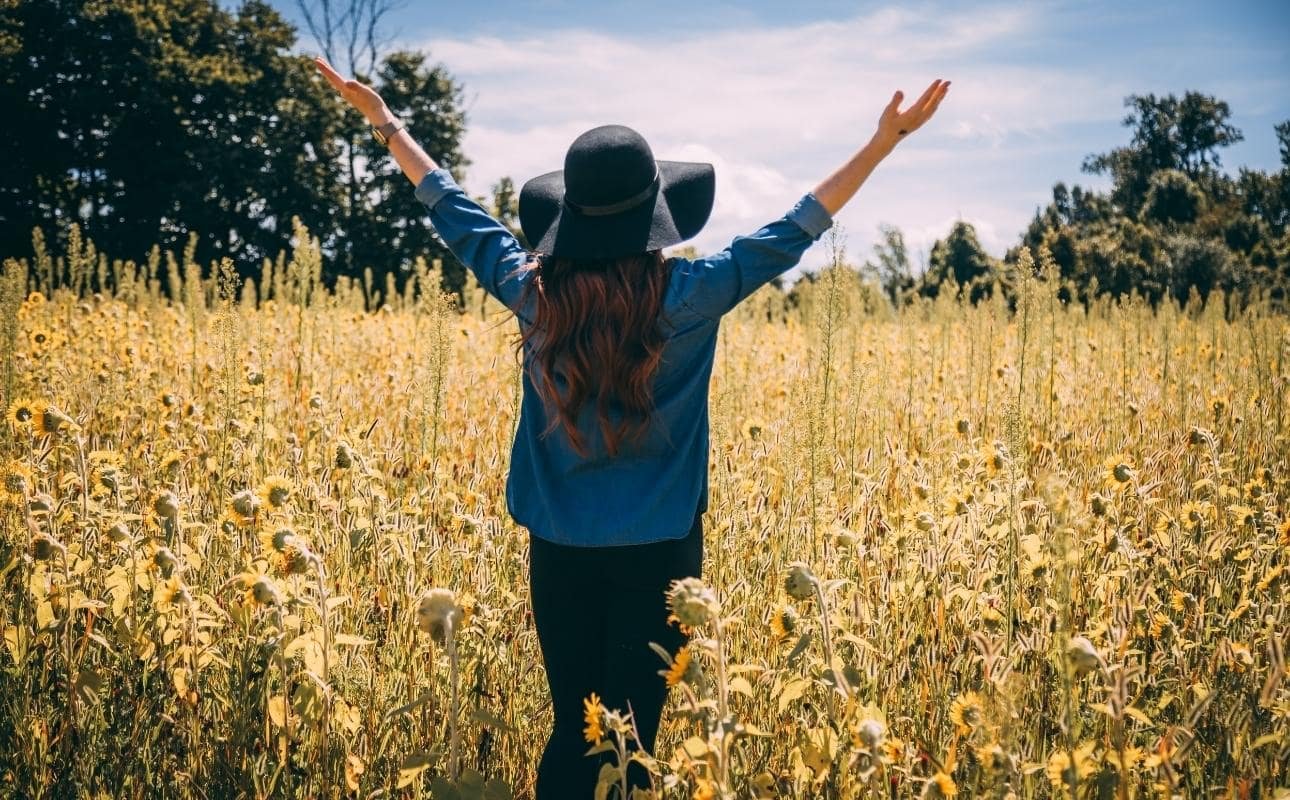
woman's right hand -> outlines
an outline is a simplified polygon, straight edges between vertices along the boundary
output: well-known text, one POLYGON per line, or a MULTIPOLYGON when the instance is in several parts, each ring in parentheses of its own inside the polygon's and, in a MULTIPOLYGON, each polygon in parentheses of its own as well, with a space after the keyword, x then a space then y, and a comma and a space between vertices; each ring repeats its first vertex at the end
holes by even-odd
POLYGON ((392 121, 394 117, 378 93, 372 88, 353 79, 347 79, 340 75, 322 56, 314 59, 316 65, 328 81, 350 105, 363 114, 370 124, 379 125, 392 121))
POLYGON ((911 108, 903 112, 897 110, 904 94, 898 89, 880 117, 877 137, 883 140, 895 144, 920 127, 932 116, 947 93, 950 82, 937 79, 924 92, 911 108))

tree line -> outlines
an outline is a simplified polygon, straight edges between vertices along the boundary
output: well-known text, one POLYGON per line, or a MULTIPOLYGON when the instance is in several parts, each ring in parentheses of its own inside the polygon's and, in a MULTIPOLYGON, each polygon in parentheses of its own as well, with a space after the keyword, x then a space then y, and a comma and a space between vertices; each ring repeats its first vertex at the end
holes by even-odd
MULTIPOLYGON (((247 278, 291 245, 295 215, 321 240, 324 284, 370 271, 375 285, 402 285, 417 257, 442 260, 444 288, 460 290, 465 269, 449 256, 391 158, 316 72, 308 57, 291 53, 299 32, 265 0, 244 0, 235 10, 207 0, 0 0, 0 105, 8 115, 0 131, 7 164, 0 172, 0 255, 31 253, 33 226, 62 246, 72 223, 103 253, 143 261, 153 249, 193 252, 201 264, 228 256, 247 278)), ((900 229, 881 225, 881 241, 860 269, 894 304, 948 290, 979 299, 998 291, 1011 294, 1019 248, 1048 248, 1061 272, 1064 299, 1086 301, 1098 295, 1136 292, 1149 300, 1262 291, 1284 299, 1290 267, 1290 119, 1276 126, 1283 169, 1273 174, 1242 168, 1235 177, 1221 171, 1221 149, 1243 140, 1224 101, 1190 90, 1182 96, 1145 94, 1126 98, 1129 144, 1085 159, 1082 171, 1111 177, 1111 190, 1101 193, 1059 182, 1014 246, 999 260, 984 251, 971 225, 961 221, 932 246, 925 268, 915 273, 900 229)), ((460 147, 466 124, 461 83, 422 52, 381 48, 378 32, 391 0, 296 0, 308 32, 325 55, 374 85, 442 164, 461 180, 469 163, 460 147)), ((514 230, 516 193, 513 182, 503 178, 483 201, 514 230)))
POLYGON ((1181 96, 1132 95, 1124 101, 1129 110, 1122 122, 1132 133, 1129 144, 1087 157, 1080 167, 1085 173, 1109 175, 1112 185, 1104 194, 1057 181, 1048 204, 1037 211, 1016 245, 998 260, 984 251, 971 224, 958 221, 945 238, 934 242, 924 272, 915 275, 901 231, 891 226, 881 226, 881 240, 860 270, 897 306, 915 296, 935 297, 942 291, 964 292, 974 302, 999 291, 1010 297, 1018 276, 1015 268, 1020 248, 1049 249, 1060 272, 1062 299, 1087 303, 1101 294, 1121 297, 1134 292, 1154 305, 1168 296, 1184 304, 1194 295, 1203 300, 1214 289, 1239 297, 1264 291, 1273 302, 1285 304, 1290 278, 1290 119, 1273 127, 1279 142, 1281 169, 1274 174, 1242 167, 1235 177, 1222 172, 1220 149, 1243 140, 1243 134, 1231 124, 1229 104, 1209 95, 1190 91, 1181 96))
MULTIPOLYGON (((411 199, 406 180, 357 115, 349 113, 306 56, 291 53, 298 31, 264 0, 247 0, 231 10, 211 0, 6 0, 0 6, 0 104, 8 117, 0 127, 0 147, 8 156, 0 177, 0 253, 12 257, 31 252, 34 225, 62 246, 72 222, 102 252, 142 262, 154 246, 177 253, 192 245, 201 264, 230 256, 245 277, 291 246, 293 216, 299 216, 319 239, 326 258, 322 278, 330 286, 339 274, 357 278, 370 267, 379 286, 388 272, 406 276, 416 257, 442 258, 445 287, 460 287, 465 273, 439 242, 420 204, 411 199)), ((441 163, 460 178, 468 162, 460 148, 466 122, 461 84, 422 53, 398 50, 380 56, 369 46, 368 70, 358 76, 373 83, 441 163)), ((329 20, 319 44, 328 48, 337 33, 329 20)))

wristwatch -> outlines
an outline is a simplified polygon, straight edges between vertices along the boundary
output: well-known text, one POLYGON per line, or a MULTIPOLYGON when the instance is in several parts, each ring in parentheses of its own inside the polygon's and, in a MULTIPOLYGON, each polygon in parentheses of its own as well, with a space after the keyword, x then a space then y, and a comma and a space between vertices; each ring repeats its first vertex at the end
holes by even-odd
POLYGON ((373 135, 380 144, 388 147, 388 139, 398 131, 405 127, 401 120, 396 119, 392 121, 378 126, 371 127, 373 135))

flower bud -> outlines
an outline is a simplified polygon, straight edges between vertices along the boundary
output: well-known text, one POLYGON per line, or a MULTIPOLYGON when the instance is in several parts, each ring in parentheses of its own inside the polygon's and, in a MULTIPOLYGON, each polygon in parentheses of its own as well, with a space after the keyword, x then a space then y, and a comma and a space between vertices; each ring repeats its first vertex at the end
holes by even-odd
POLYGON ((788 595, 792 598, 798 600, 804 600, 813 596, 817 580, 805 564, 801 562, 795 562, 790 565, 785 581, 785 588, 788 595))
POLYGON ((688 577, 683 579, 673 581, 668 594, 668 604, 672 613, 680 623, 689 627, 696 627, 711 621, 720 613, 720 606, 715 594, 700 578, 688 577))

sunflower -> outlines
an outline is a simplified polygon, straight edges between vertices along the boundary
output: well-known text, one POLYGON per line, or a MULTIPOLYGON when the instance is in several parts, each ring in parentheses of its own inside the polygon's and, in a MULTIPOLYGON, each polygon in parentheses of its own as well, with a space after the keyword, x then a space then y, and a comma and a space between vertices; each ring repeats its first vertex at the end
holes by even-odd
POLYGON ((1192 610, 1196 607, 1197 603, 1195 596, 1188 592, 1183 591, 1179 589, 1173 589, 1171 594, 1170 605, 1174 611, 1181 614, 1192 610))
POLYGON ((1256 516, 1254 509, 1244 505, 1233 505, 1228 507, 1229 512, 1233 518, 1234 523, 1240 528, 1250 526, 1254 523, 1256 516))
POLYGON ((30 429, 35 420, 39 407, 37 401, 24 397, 19 397, 10 404, 7 410, 6 416, 11 426, 17 430, 23 430, 30 429))
POLYGON ((1237 604, 1233 610, 1228 614, 1227 619, 1228 625, 1238 621, 1250 611, 1252 605, 1249 599, 1243 597, 1237 604))
POLYGON ((585 723, 584 738, 588 743, 597 744, 604 738, 602 719, 605 710, 601 703, 597 693, 593 692, 584 700, 584 719, 585 723))
POLYGON ((1148 630, 1149 636, 1153 639, 1166 639, 1170 637, 1175 629, 1174 623, 1165 614, 1158 612, 1153 612, 1148 630))
POLYGON ((1096 772, 1097 764, 1091 757, 1096 744, 1094 740, 1074 748, 1074 764, 1069 751, 1056 751, 1049 757, 1046 768, 1047 775, 1054 789, 1065 791, 1066 787, 1075 786, 1077 780, 1081 781, 1096 772))
POLYGON ((667 687, 672 687, 683 681, 690 666, 692 659, 690 648, 683 646, 677 653, 669 669, 665 671, 664 675, 667 687))
POLYGON ((80 428, 73 419, 54 405, 46 403, 40 403, 35 406, 36 412, 33 418, 35 429, 38 434, 44 436, 51 436, 61 432, 77 432, 80 428))
POLYGON ((1181 507, 1180 514, 1182 524, 1189 529, 1194 529, 1210 521, 1213 515, 1213 505, 1207 502, 1188 502, 1181 507))
POLYGON ((161 584, 156 595, 157 605, 162 608, 166 608, 172 605, 187 607, 192 604, 192 598, 188 588, 182 582, 177 575, 173 575, 161 584))
POLYGON ((21 462, 14 460, 7 463, 0 472, 0 498, 7 503, 11 502, 16 503, 24 501, 27 495, 31 490, 33 485, 31 469, 21 462))
POLYGON ((957 796, 958 792, 957 786, 949 774, 940 770, 929 779, 923 797, 928 798, 951 798, 957 796))
POLYGON ((104 450, 95 450, 88 454, 89 461, 93 465, 90 472, 91 494, 95 496, 118 491, 121 480, 121 473, 124 461, 123 457, 116 451, 104 450))
POLYGON ((237 537, 241 527, 235 518, 227 511, 224 511, 220 516, 216 522, 216 530, 225 537, 232 538, 237 537))
POLYGON ((264 499, 270 509, 276 511, 281 510, 285 507, 293 492, 293 487, 290 481, 282 476, 275 475, 267 478, 256 493, 259 497, 264 499))
POLYGON ((875 751, 883 745, 886 734, 886 726, 883 721, 874 717, 867 717, 856 724, 850 725, 850 734, 853 747, 870 751, 875 751))
POLYGON ((1126 488, 1136 477, 1136 470, 1130 457, 1123 453, 1117 453, 1104 461, 1105 474, 1104 481, 1107 485, 1118 490, 1126 488))
POLYGON ((1010 754, 997 742, 992 742, 976 747, 976 756, 989 772, 998 775, 1006 775, 1014 773, 1017 767, 1016 759, 1010 754))
POLYGON ((275 571, 281 575, 303 574, 308 571, 313 555, 307 541, 301 537, 291 528, 280 528, 273 531, 266 530, 259 532, 258 537, 262 548, 268 552, 275 571))
POLYGON ((172 449, 164 455, 160 463, 160 471, 172 478, 177 477, 183 462, 183 455, 182 451, 172 449))
POLYGON ((250 490, 244 490, 232 496, 227 505, 227 516, 241 526, 253 525, 256 520, 261 503, 260 498, 250 490))
POLYGON ((975 499, 969 489, 968 491, 952 493, 948 495, 944 502, 944 510, 947 516, 956 516, 968 513, 970 505, 975 499))
POLYGON ((1279 542, 1282 547, 1290 548, 1290 518, 1278 525, 1278 538, 1279 542))
POLYGON ((950 719, 961 733, 969 733, 981 724, 983 716, 983 702, 981 696, 975 692, 968 692, 954 699, 951 705, 950 712, 950 719))
POLYGON ((246 604, 260 606, 278 606, 281 602, 281 594, 275 582, 265 571, 264 561, 256 560, 248 571, 238 576, 238 582, 244 590, 243 599, 246 604))
POLYGON ((901 739, 896 737, 888 736, 884 741, 882 747, 882 757, 887 761, 891 763, 897 763, 902 762, 906 754, 906 743, 901 739))
POLYGON ((53 347, 57 340, 56 334, 48 328, 41 326, 29 331, 28 338, 31 348, 35 352, 40 352, 53 347))
POLYGON ((1285 569, 1284 565, 1276 565, 1268 570, 1256 585, 1256 590, 1261 593, 1265 592, 1278 586, 1284 580, 1285 569))
POLYGON ((799 616, 796 610, 790 606, 781 605, 771 617, 769 625, 772 632, 777 640, 782 640, 791 635, 797 628, 799 616))
POLYGON ((999 474, 1003 469, 1006 463, 1004 454, 997 444, 984 444, 981 449, 981 454, 989 477, 993 477, 999 474))

